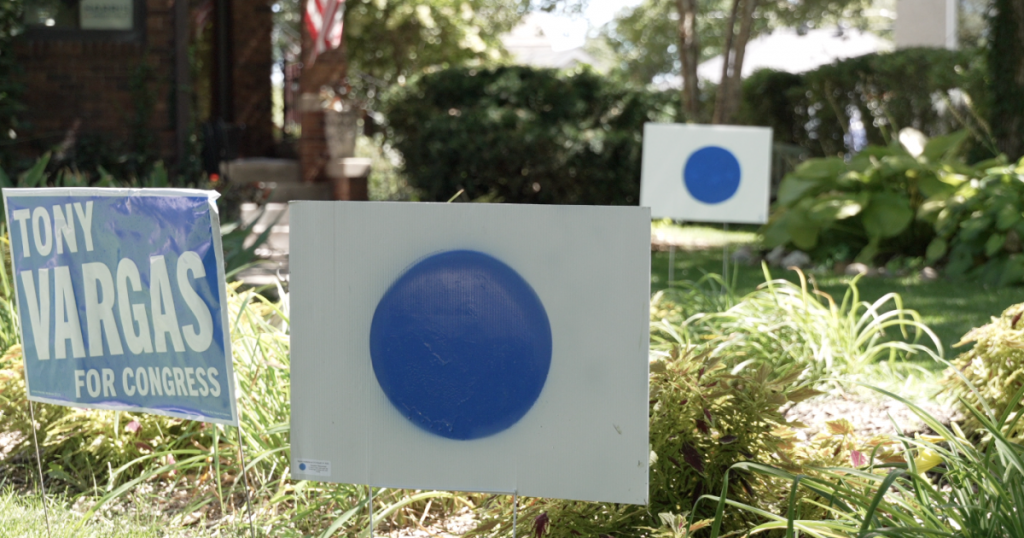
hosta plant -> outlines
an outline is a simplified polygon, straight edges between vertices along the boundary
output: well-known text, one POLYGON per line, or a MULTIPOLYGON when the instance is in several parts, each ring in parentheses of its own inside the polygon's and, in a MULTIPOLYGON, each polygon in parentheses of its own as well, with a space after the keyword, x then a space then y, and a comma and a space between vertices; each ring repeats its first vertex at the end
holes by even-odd
POLYGON ((913 142, 917 137, 909 130, 906 136, 899 137, 906 143, 868 147, 848 160, 836 157, 807 160, 781 181, 769 221, 762 230, 766 248, 784 245, 809 252, 819 260, 843 249, 855 254, 858 261, 870 263, 882 254, 923 255, 925 247, 935 234, 931 223, 918 217, 925 202, 946 200, 966 181, 978 175, 976 169, 957 160, 956 155, 967 133, 963 131, 932 139, 923 144, 913 142))

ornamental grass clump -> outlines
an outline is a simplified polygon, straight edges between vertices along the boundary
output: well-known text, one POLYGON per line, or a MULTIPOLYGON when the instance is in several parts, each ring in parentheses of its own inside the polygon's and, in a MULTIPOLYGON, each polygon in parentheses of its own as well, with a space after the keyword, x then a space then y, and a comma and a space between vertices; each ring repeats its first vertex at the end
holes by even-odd
POLYGON ((1024 438, 1024 423, 1017 420, 1022 407, 1018 402, 1011 405, 1012 398, 1024 385, 1024 322, 1021 318, 1024 313, 1024 303, 1008 307, 998 318, 994 317, 990 323, 971 330, 961 340, 956 346, 974 343, 973 347, 954 359, 952 368, 947 370, 944 381, 959 399, 959 404, 967 417, 964 428, 969 431, 983 431, 981 422, 974 416, 967 413, 966 405, 970 405, 984 410, 991 416, 1007 413, 1010 419, 1006 430, 1002 432, 1009 440, 1020 444, 1024 438))
POLYGON ((731 366, 747 361, 755 365, 769 365, 779 376, 801 371, 799 380, 808 380, 819 389, 836 388, 845 380, 863 379, 880 359, 887 359, 890 365, 900 370, 913 369, 904 359, 915 356, 937 359, 941 357, 942 347, 938 337, 923 323, 917 311, 905 308, 899 294, 889 293, 873 302, 862 301, 857 285, 859 277, 852 279, 841 302, 837 303, 830 295, 821 291, 798 269, 799 285, 783 279, 773 279, 764 265, 765 283, 724 311, 696 314, 683 321, 677 329, 665 323, 656 324, 658 329, 683 341, 702 341, 712 346, 712 356, 724 358, 731 366))

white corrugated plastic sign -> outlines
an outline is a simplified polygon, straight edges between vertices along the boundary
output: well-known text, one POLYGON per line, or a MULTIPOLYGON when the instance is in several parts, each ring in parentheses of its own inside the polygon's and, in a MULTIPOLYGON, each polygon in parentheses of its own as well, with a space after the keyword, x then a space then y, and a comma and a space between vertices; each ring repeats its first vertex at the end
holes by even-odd
POLYGON ((614 207, 342 202, 292 202, 290 244, 292 353, 291 404, 292 476, 301 479, 407 488, 513 493, 529 496, 642 504, 648 500, 648 428, 649 210, 636 207, 614 207))
POLYGON ((768 220, 770 185, 772 133, 770 128, 708 125, 646 123, 644 129, 640 205, 651 208, 652 217, 699 222, 743 223, 763 224, 768 220))

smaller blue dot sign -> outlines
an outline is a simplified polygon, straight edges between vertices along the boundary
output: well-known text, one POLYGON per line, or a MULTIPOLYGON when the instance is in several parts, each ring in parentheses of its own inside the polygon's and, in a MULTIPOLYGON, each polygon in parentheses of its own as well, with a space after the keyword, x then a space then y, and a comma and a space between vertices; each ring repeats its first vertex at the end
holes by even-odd
POLYGON ((741 170, 739 162, 733 153, 721 147, 715 146, 706 146, 692 153, 686 162, 683 172, 684 184, 691 196, 701 202, 709 204, 717 204, 729 199, 736 193, 739 187, 741 176, 741 170))
POLYGON ((370 352, 374 374, 386 397, 405 418, 432 434, 455 440, 470 440, 490 436, 511 427, 529 411, 539 396, 547 378, 552 356, 552 333, 546 310, 530 284, 511 267, 491 256, 476 251, 456 250, 432 255, 413 265, 393 283, 376 306, 370 329, 370 352))
POLYGON ((300 463, 299 468, 301 471, 305 471, 307 467, 305 463, 300 463))

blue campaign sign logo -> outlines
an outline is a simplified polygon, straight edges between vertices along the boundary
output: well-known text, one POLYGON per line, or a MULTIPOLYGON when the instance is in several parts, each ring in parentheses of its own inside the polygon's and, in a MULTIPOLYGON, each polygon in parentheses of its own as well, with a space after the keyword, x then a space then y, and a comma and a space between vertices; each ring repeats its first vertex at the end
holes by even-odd
POLYGON ((35 400, 65 405, 146 412, 225 423, 235 423, 229 343, 225 333, 222 253, 214 231, 217 219, 207 192, 189 191, 158 195, 137 190, 85 189, 15 189, 5 192, 29 394, 35 400))
POLYGON ((534 405, 547 379, 552 353, 552 335, 548 315, 535 291, 514 269, 487 254, 466 250, 455 250, 433 255, 415 264, 395 281, 377 305, 371 325, 370 350, 374 374, 387 397, 403 416, 428 432, 451 439, 464 440, 477 439, 498 433, 517 423, 534 405))
POLYGON ((715 204, 723 202, 729 199, 738 191, 741 179, 741 167, 735 155, 726 149, 716 146, 706 146, 692 153, 687 160, 683 172, 684 184, 690 194, 699 201, 709 204, 715 204))

